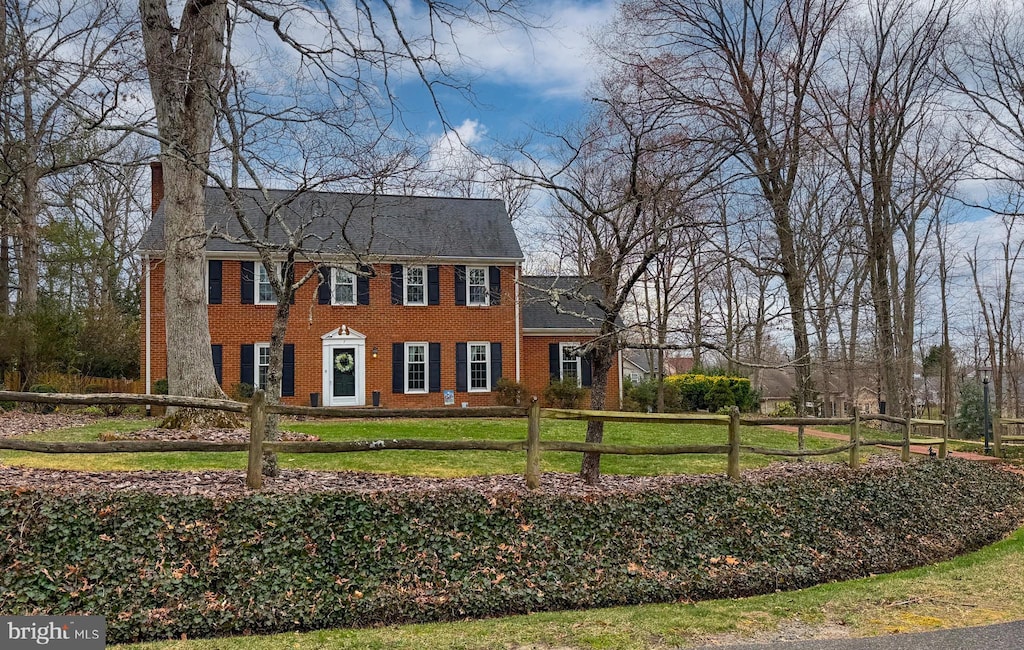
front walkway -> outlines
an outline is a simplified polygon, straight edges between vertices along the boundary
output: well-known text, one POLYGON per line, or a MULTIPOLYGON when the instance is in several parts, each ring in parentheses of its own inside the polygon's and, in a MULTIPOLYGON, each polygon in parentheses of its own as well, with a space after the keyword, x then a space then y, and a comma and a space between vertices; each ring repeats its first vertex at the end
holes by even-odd
MULTIPOLYGON (((1003 462, 1000 458, 972 452, 957 451, 949 450, 949 456, 969 460, 997 464, 1003 462)), ((804 428, 805 435, 826 439, 840 441, 849 441, 849 435, 818 430, 808 427, 804 428)), ((909 450, 914 454, 929 456, 929 445, 911 445, 909 450)), ((794 426, 771 425, 771 428, 796 434, 798 428, 794 426)), ((901 450, 900 445, 881 445, 880 448, 897 451, 901 450)), ((933 448, 937 452, 937 449, 933 448)))

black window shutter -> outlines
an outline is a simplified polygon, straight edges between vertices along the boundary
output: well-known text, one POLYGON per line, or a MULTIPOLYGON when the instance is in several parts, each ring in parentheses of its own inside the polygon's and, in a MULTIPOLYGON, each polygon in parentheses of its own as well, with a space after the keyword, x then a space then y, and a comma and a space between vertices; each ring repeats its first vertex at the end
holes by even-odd
POLYGON ((250 261, 243 261, 241 264, 241 304, 254 304, 254 262, 250 261))
POLYGON ((455 364, 456 376, 456 392, 467 392, 468 388, 468 362, 467 343, 459 341, 456 345, 456 360, 455 364))
POLYGON ((357 305, 370 305, 370 291, 369 289, 370 277, 369 277, 373 270, 369 267, 363 265, 359 267, 359 273, 356 278, 357 305))
POLYGON ((441 344, 437 342, 428 343, 429 354, 428 352, 429 372, 429 392, 436 393, 441 391, 441 344))
POLYGON ((211 344, 211 353, 216 379, 219 385, 223 385, 222 347, 220 344, 211 344))
POLYGON ((495 390, 498 382, 502 375, 502 344, 499 342, 492 342, 490 347, 491 379, 490 385, 492 390, 495 390))
POLYGON ((208 304, 222 304, 222 260, 208 260, 208 304))
POLYGON ((466 265, 456 265, 454 269, 455 305, 466 305, 466 265))
POLYGON ((250 344, 246 345, 241 345, 240 368, 240 381, 245 384, 254 385, 254 345, 250 344))
POLYGON ((549 373, 552 380, 558 380, 561 378, 560 357, 559 343, 551 343, 549 346, 549 373))
POLYGON ((293 397, 295 393, 295 348, 294 344, 285 344, 283 352, 282 379, 282 397, 293 397))
POLYGON ((404 343, 392 343, 392 393, 403 393, 405 389, 404 366, 404 343))
POLYGON ((403 288, 404 281, 403 274, 403 266, 399 264, 391 264, 391 302, 395 305, 400 305, 404 303, 403 288))
POLYGON ((501 278, 500 267, 492 266, 489 269, 489 305, 499 305, 501 297, 501 278))
POLYGON ((317 296, 318 304, 325 305, 331 303, 331 271, 330 267, 322 266, 318 269, 319 283, 317 290, 317 296))
POLYGON ((581 386, 586 387, 592 387, 592 367, 590 359, 585 356, 581 358, 581 386))
POLYGON ((439 266, 427 266, 427 285, 428 305, 439 305, 439 266))

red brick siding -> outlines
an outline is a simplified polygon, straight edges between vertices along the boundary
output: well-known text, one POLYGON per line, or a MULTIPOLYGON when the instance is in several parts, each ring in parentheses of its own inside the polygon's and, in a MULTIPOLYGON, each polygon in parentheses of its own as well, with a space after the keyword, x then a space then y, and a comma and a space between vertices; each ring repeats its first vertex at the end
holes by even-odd
MULTIPOLYGON (((558 336, 531 336, 523 336, 522 357, 522 382, 526 387, 528 394, 543 398, 544 389, 550 382, 549 355, 549 345, 553 343, 568 342, 585 342, 587 337, 566 335, 558 336)), ((619 384, 618 359, 608 375, 608 387, 606 395, 606 409, 615 410, 619 408, 619 384)), ((590 403, 589 390, 581 403, 581 408, 588 408, 590 403)))
MULTIPOLYGON (((366 403, 370 404, 372 391, 380 390, 382 407, 422 407, 443 405, 442 393, 409 395, 392 393, 392 342, 440 342, 442 357, 442 389, 455 389, 455 343, 470 341, 501 342, 503 376, 515 379, 515 336, 514 267, 501 267, 502 300, 500 305, 484 307, 455 306, 454 301, 454 266, 440 266, 440 306, 405 306, 391 305, 390 264, 376 266, 377 277, 370 279, 370 304, 358 306, 317 305, 315 278, 300 288, 292 309, 285 341, 295 345, 295 396, 283 401, 294 404, 308 404, 310 393, 322 393, 322 335, 343 325, 366 336, 366 364, 365 375, 366 403), (374 346, 378 349, 377 359, 371 357, 374 346)), ((222 268, 222 304, 209 306, 211 341, 222 346, 223 384, 226 390, 239 381, 241 345, 268 341, 275 308, 271 305, 241 305, 239 261, 224 261, 222 268)), ((162 298, 163 266, 155 262, 150 285, 154 296, 152 373, 154 381, 166 375, 166 361, 162 298)), ((495 404, 494 393, 456 393, 456 405, 466 401, 472 406, 495 404)), ((295 276, 302 277, 309 266, 298 265, 295 276)))

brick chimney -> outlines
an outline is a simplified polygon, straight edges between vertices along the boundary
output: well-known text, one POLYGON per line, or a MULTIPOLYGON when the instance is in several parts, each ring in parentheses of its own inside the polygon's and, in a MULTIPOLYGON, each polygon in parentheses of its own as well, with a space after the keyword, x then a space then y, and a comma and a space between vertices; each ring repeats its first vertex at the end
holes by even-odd
POLYGON ((151 173, 151 207, 152 213, 154 216, 164 198, 164 185, 162 163, 158 160, 150 163, 151 173))

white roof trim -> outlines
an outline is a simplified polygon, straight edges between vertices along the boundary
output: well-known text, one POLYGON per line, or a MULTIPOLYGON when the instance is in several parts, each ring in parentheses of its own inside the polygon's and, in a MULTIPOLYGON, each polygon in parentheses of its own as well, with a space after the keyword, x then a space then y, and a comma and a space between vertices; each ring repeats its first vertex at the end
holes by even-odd
POLYGON ((524 336, 550 336, 577 335, 596 336, 600 332, 599 328, 526 328, 524 327, 522 331, 524 336))

